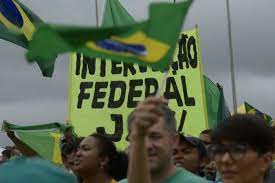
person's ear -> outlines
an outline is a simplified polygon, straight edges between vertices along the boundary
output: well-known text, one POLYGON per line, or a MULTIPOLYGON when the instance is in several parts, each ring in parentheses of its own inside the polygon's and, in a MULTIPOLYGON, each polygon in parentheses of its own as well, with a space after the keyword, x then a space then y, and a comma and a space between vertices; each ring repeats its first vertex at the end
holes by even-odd
POLYGON ((101 169, 105 168, 109 161, 109 158, 107 157, 102 157, 100 163, 100 168, 103 168, 101 169))
POLYGON ((263 173, 264 173, 271 167, 273 159, 272 154, 271 152, 268 152, 262 155, 261 156, 261 166, 260 168, 263 173))

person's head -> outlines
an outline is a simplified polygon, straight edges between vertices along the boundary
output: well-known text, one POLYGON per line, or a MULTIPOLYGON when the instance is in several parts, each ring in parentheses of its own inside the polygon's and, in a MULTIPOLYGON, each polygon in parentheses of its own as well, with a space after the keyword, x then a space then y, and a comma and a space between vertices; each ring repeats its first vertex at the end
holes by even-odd
POLYGON ((74 165, 75 154, 77 151, 77 144, 71 143, 72 142, 69 142, 62 144, 61 151, 62 162, 65 168, 69 170, 73 170, 72 169, 74 165))
MULTIPOLYGON (((275 131, 275 126, 271 126, 272 131, 274 139, 275 139, 275 131)), ((274 141, 274 148, 273 155, 274 153, 273 157, 275 154, 275 140, 274 141)))
POLYGON ((211 139, 211 134, 213 130, 211 129, 208 129, 204 130, 201 132, 199 137, 202 141, 206 147, 207 148, 212 144, 211 139))
POLYGON ((2 152, 3 156, 7 159, 11 159, 12 157, 21 155, 21 152, 15 147, 17 146, 5 146, 5 150, 2 152))
POLYGON ((18 148, 14 146, 12 149, 11 153, 11 157, 15 157, 23 155, 22 154, 18 148))
POLYGON ((75 139, 73 131, 73 127, 70 126, 66 128, 64 132, 64 136, 62 140, 62 143, 69 143, 67 142, 71 143, 75 143, 75 139))
POLYGON ((180 139, 178 144, 174 149, 173 160, 175 165, 182 167, 196 174, 199 174, 202 170, 205 165, 206 165, 207 155, 206 149, 204 145, 201 140, 195 137, 187 136, 180 134, 180 139))
POLYGON ((113 142, 107 138, 101 135, 97 134, 92 134, 82 140, 77 151, 74 165, 74 171, 79 175, 84 178, 92 174, 96 175, 96 174, 100 173, 113 178, 116 180, 119 180, 126 177, 128 164, 127 156, 120 152, 118 152, 113 142))
MULTIPOLYGON (((176 121, 173 112, 164 104, 161 108, 162 115, 160 115, 159 120, 154 125, 149 128, 146 134, 146 149, 147 151, 151 174, 159 174, 166 170, 168 166, 173 166, 172 157, 173 152, 173 148, 177 143, 178 139, 178 135, 176 131, 176 121)), ((128 116, 128 129, 130 135, 131 133, 131 127, 134 121, 135 115, 135 110, 128 116)), ((130 140, 130 150, 131 152, 131 137, 130 140)))
POLYGON ((5 149, 2 153, 4 159, 7 160, 11 158, 11 154, 12 150, 10 149, 5 149))
POLYGON ((3 151, 5 151, 5 149, 0 147, 0 164, 6 161, 6 159, 3 155, 3 153, 2 155, 3 151))
POLYGON ((265 174, 271 165, 274 140, 271 129, 263 119, 255 115, 239 114, 240 115, 235 115, 223 121, 213 132, 212 137, 213 145, 210 149, 212 156, 216 163, 217 168, 221 175, 223 183, 250 183, 263 181, 265 174))

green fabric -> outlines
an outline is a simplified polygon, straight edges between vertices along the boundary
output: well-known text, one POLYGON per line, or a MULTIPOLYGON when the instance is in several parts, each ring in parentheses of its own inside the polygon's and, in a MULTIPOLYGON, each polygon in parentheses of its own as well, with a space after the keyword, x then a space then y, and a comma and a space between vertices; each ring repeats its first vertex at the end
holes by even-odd
MULTIPOLYGON (((176 172, 173 175, 169 177, 161 183, 163 183, 195 183, 208 183, 208 181, 186 170, 181 168, 177 168, 176 172)), ((128 183, 128 181, 129 180, 125 179, 119 182, 120 183, 128 183)))
POLYGON ((136 23, 134 19, 121 4, 119 1, 120 0, 106 0, 105 2, 105 6, 103 18, 101 25, 103 27, 108 27, 119 26, 136 23))
POLYGON ((188 0, 181 3, 174 4, 168 3, 155 3, 150 6, 150 16, 149 20, 131 25, 115 27, 103 28, 74 27, 72 26, 61 26, 45 25, 40 27, 33 36, 33 39, 30 43, 30 47, 26 58, 31 62, 37 59, 45 61, 45 64, 53 65, 52 60, 59 54, 67 52, 75 52, 82 53, 87 56, 91 56, 106 59, 117 60, 130 63, 136 63, 140 65, 147 66, 147 65, 162 71, 168 68, 170 60, 174 52, 174 51, 182 25, 183 21, 192 2, 192 0, 188 0), (146 41, 139 40, 139 42, 130 44, 142 46, 148 43, 152 43, 152 40, 156 41, 166 48, 168 48, 168 50, 162 52, 157 48, 151 46, 150 48, 155 49, 149 53, 146 46, 147 55, 155 54, 159 56, 153 64, 148 61, 141 60, 145 57, 127 52, 110 51, 106 51, 106 49, 95 49, 87 46, 87 42, 96 44, 100 41, 106 40, 106 39, 114 41, 115 37, 120 39, 119 43, 127 44, 122 39, 128 39, 132 36, 138 33, 142 33, 146 37, 146 41), (165 26, 163 26, 163 22, 165 22, 165 26), (46 49, 40 49, 42 48, 48 48, 46 49))
POLYGON ((22 126, 16 125, 9 123, 6 121, 4 121, 2 127, 2 131, 6 130, 13 131, 14 131, 17 138, 23 142, 29 147, 35 151, 41 158, 49 160, 57 164, 61 164, 61 156, 59 147, 60 143, 60 139, 63 134, 68 127, 72 127, 63 124, 57 123, 51 123, 39 125, 26 126, 22 126))
POLYGON ((74 176, 66 172, 62 169, 54 165, 47 161, 36 158, 29 158, 21 157, 9 161, 5 163, 0 166, 0 182, 3 183, 20 183, 18 182, 27 183, 77 183, 77 182, 74 176))
MULTIPOLYGON (((2 39, 13 43, 27 49, 29 44, 29 42, 25 36, 22 32, 12 30, 8 28, 3 24, 3 21, 0 17, 0 39, 2 39)), ((43 21, 28 8, 18 1, 16 0, 14 0, 10 2, 13 2, 18 3, 18 4, 22 9, 30 20, 33 25, 37 28, 39 25, 43 24, 43 21)), ((45 64, 39 60, 36 60, 37 63, 43 75, 43 76, 50 77, 52 76, 54 69, 54 61, 53 64, 49 65, 50 64, 45 64)), ((8 7, 4 4, 8 1, 4 1, 0 4, 0 8, 3 9, 5 9, 2 7, 8 7)), ((1 15, 5 17, 1 12, 0 13, 1 15)), ((15 25, 11 23, 12 22, 9 22, 13 25, 15 25)), ((12 9, 8 10, 11 11, 11 10, 12 9)))
POLYGON ((231 113, 230 115, 230 111, 225 100, 224 93, 223 94, 223 89, 220 85, 218 88, 219 88, 220 94, 219 104, 219 108, 217 116, 217 121, 218 123, 223 121, 225 119, 229 117, 230 117, 231 113))
POLYGON ((1 25, 1 20, 0 23, 0 39, 1 39, 11 42, 20 46, 24 48, 27 48, 28 46, 28 42, 25 37, 24 35, 20 34, 16 34, 10 31, 2 24, 1 25))
POLYGON ((2 129, 2 130, 6 130, 4 129, 7 128, 11 130, 56 130, 60 131, 65 132, 66 129, 71 126, 56 122, 52 123, 43 124, 35 125, 30 125, 22 126, 13 124, 8 122, 4 120, 3 122, 2 129))
POLYGON ((16 133, 19 139, 24 142, 24 143, 30 147, 35 151, 44 159, 46 159, 52 161, 53 157, 55 140, 50 134, 50 132, 46 131, 34 131, 30 132, 26 131, 21 131, 17 130, 16 133))
POLYGON ((214 128, 217 126, 217 122, 218 118, 217 113, 218 115, 219 105, 220 93, 218 88, 208 77, 204 76, 204 82, 205 94, 206 104, 208 119, 208 124, 209 128, 213 129, 214 128))
POLYGON ((225 100, 223 92, 223 90, 220 86, 220 88, 211 81, 208 77, 204 76, 204 84, 205 92, 206 104, 208 119, 208 125, 210 129, 216 128, 219 122, 230 116, 230 112, 225 100))
POLYGON ((272 122, 272 117, 260 111, 251 105, 246 102, 244 103, 245 105, 245 109, 247 114, 255 114, 260 116, 264 118, 263 119, 271 126, 272 122))

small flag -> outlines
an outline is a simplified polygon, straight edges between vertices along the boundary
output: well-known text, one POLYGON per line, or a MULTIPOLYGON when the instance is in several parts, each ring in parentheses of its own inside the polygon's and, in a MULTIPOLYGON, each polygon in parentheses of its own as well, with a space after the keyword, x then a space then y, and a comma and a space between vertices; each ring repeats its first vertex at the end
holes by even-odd
MULTIPOLYGON (((44 22, 29 9, 17 0, 0 0, 0 38, 18 45, 22 47, 27 49, 29 45, 29 42, 32 38, 33 34, 38 26, 44 22)), ((43 62, 39 61, 41 60, 36 60, 36 61, 42 72, 43 76, 51 77, 53 73, 54 69, 54 61, 52 65, 47 64, 46 66, 43 62)))
POLYGON ((103 17, 101 24, 102 27, 123 26, 122 25, 132 24, 136 22, 135 21, 134 19, 129 13, 122 5, 119 0, 106 0, 105 3, 105 5, 103 17))
POLYGON ((27 55, 27 59, 31 61, 39 59, 44 61, 45 64, 52 65, 52 61, 59 54, 67 52, 74 52, 83 53, 84 55, 107 59, 117 60, 130 63, 136 63, 145 66, 150 66, 161 71, 168 69, 169 61, 174 53, 174 51, 181 29, 183 21, 192 2, 192 0, 188 0, 183 2, 175 4, 167 3, 158 3, 150 5, 150 16, 149 20, 131 25, 102 28, 94 28, 66 26, 60 26, 42 25, 34 34, 27 55))
POLYGON ((272 123, 272 117, 260 111, 251 105, 246 102, 244 102, 245 108, 247 114, 254 114, 260 116, 267 122, 271 125, 272 123))
POLYGON ((12 124, 6 121, 4 121, 2 125, 2 131, 5 130, 5 131, 9 130, 14 132, 17 138, 33 150, 42 158, 51 161, 56 164, 61 164, 62 162, 60 148, 60 143, 62 135, 69 126, 59 123, 51 123, 39 125, 25 126, 21 126, 12 124))

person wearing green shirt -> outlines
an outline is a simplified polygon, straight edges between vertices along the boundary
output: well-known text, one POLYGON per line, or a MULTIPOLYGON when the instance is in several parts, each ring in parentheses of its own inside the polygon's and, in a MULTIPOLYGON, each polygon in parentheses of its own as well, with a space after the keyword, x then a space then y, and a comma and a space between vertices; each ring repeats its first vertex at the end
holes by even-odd
POLYGON ((212 158, 215 162, 223 183, 266 183, 265 177, 271 173, 270 169, 272 165, 272 154, 274 151, 274 139, 271 128, 269 126, 264 120, 263 118, 253 114, 236 114, 224 120, 214 130, 211 137, 213 144, 208 151, 212 158))
POLYGON ((172 112, 167 105, 168 101, 162 97, 158 97, 152 96, 139 103, 134 111, 130 115, 128 118, 128 126, 130 146, 129 149, 129 157, 128 178, 119 182, 122 183, 193 183, 205 183, 207 181, 181 168, 177 168, 172 162, 173 149, 178 143, 178 134, 176 130, 176 121, 172 112))

